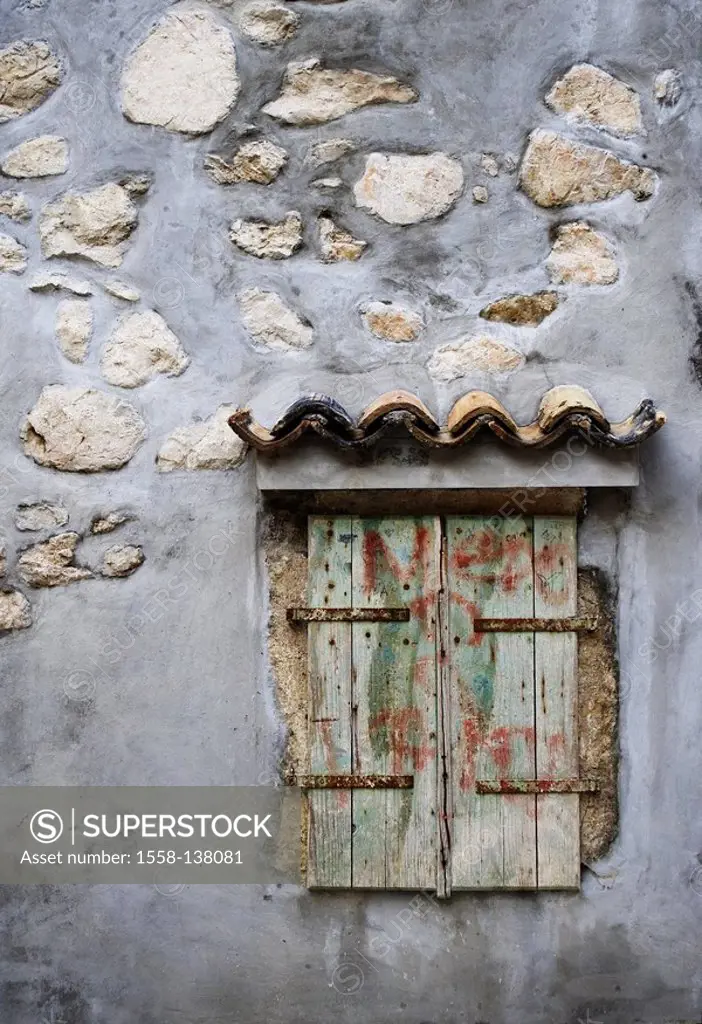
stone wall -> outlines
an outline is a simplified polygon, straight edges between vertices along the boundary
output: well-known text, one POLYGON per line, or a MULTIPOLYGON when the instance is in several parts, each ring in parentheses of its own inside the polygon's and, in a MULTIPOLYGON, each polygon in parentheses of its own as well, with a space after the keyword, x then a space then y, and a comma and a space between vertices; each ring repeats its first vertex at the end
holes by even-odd
POLYGON ((288 536, 267 536, 268 570, 251 459, 225 423, 233 407, 250 402, 260 422, 269 422, 303 391, 325 391, 355 412, 392 386, 415 390, 439 416, 469 388, 489 389, 522 421, 529 421, 548 386, 571 382, 588 388, 615 421, 649 394, 669 413, 669 426, 643 450, 643 484, 630 496, 592 495, 580 535, 580 562, 617 602, 621 693, 618 839, 605 855, 588 862, 581 895, 462 895, 441 907, 405 895, 311 894, 296 888, 193 886, 166 895, 148 886, 7 890, 3 896, 2 1022, 96 1024, 319 1020, 436 1022, 653 1021, 692 1019, 702 1004, 698 950, 702 935, 698 669, 702 644, 698 622, 700 378, 700 14, 692 0, 578 0, 203 0, 170 5, 164 0, 0 0, 0 281, 5 347, 2 382, 0 475, 2 710, 0 753, 7 784, 251 784, 276 778, 294 706, 279 706, 267 643, 269 588, 294 587, 300 553, 288 536))

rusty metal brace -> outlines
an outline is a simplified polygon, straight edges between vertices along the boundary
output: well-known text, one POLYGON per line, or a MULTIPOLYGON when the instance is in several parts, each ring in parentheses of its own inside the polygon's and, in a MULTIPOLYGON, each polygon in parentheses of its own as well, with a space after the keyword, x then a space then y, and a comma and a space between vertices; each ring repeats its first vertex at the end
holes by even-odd
POLYGON ((579 632, 592 632, 598 628, 599 623, 597 618, 576 616, 561 619, 535 618, 475 618, 473 625, 475 633, 500 632, 549 632, 556 633, 579 632))
POLYGON ((307 790, 318 789, 412 789, 414 785, 414 777, 410 775, 377 775, 343 774, 331 775, 312 774, 299 776, 292 780, 290 784, 307 790))
POLYGON ((481 795, 531 795, 582 793, 593 793, 598 791, 600 787, 597 781, 592 779, 531 780, 505 779, 501 780, 476 780, 476 792, 481 795))
POLYGON ((303 608, 296 607, 287 609, 287 619, 291 622, 406 622, 410 620, 410 612, 408 608, 351 608, 307 607, 303 608))

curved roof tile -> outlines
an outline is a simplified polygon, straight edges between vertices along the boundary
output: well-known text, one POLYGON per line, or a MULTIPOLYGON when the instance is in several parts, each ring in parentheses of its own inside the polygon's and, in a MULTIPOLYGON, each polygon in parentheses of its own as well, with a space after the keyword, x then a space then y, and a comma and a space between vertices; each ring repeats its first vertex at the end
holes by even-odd
POLYGON ((306 433, 315 433, 341 449, 361 449, 370 447, 383 435, 401 425, 424 447, 451 448, 465 444, 481 432, 490 432, 508 444, 524 448, 545 448, 568 435, 578 435, 593 447, 624 448, 636 446, 660 429, 667 419, 650 399, 645 399, 627 419, 611 424, 592 395, 582 387, 566 385, 552 388, 543 395, 535 422, 520 426, 497 398, 483 391, 469 391, 455 402, 444 425, 440 424, 418 396, 402 390, 388 392, 375 399, 356 420, 332 398, 317 393, 297 400, 270 430, 254 421, 248 408, 239 408, 229 419, 229 424, 240 438, 262 453, 274 453, 295 442, 306 433))

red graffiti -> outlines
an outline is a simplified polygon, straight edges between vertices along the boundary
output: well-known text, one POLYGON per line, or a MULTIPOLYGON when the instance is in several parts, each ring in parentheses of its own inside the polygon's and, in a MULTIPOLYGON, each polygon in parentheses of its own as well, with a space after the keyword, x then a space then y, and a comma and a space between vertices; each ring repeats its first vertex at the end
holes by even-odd
POLYGON ((467 577, 472 582, 498 586, 506 593, 514 592, 522 582, 531 577, 531 539, 529 535, 516 534, 503 537, 492 530, 484 529, 465 539, 454 552, 452 558, 452 566, 457 575, 467 577), (501 569, 495 569, 496 564, 500 565, 501 569))
POLYGON ((555 733, 546 737, 547 765, 546 763, 545 772, 539 771, 548 779, 557 778, 562 768, 565 754, 565 737, 563 733, 555 733))
POLYGON ((572 566, 572 548, 568 543, 558 542, 544 546, 535 553, 534 567, 537 595, 552 606, 564 605, 573 599, 575 582, 569 578, 570 574, 569 570, 572 566))
POLYGON ((389 553, 385 544, 376 530, 367 530, 364 535, 363 546, 364 588, 367 597, 376 590, 376 577, 377 563, 382 556, 389 562, 389 553))
POLYGON ((432 593, 428 593, 419 596, 409 601, 408 605, 411 617, 422 620, 426 620, 435 614, 436 606, 436 595, 432 593))
POLYGON ((410 760, 414 770, 421 771, 436 755, 436 747, 423 743, 424 729, 421 710, 412 706, 398 709, 385 709, 369 721, 369 732, 372 738, 382 732, 386 734, 391 763, 390 773, 401 775, 405 766, 410 760))
POLYGON ((425 526, 418 526, 415 531, 413 551, 408 563, 401 562, 378 531, 369 529, 364 533, 363 546, 364 593, 368 598, 377 591, 383 563, 392 580, 408 588, 414 583, 415 592, 418 588, 421 592, 410 600, 409 605, 412 615, 423 620, 435 609, 437 583, 430 584, 435 574, 435 570, 431 553, 431 537, 429 529, 425 526))
POLYGON ((505 726, 497 727, 487 733, 479 729, 477 719, 467 718, 462 721, 465 747, 465 760, 460 781, 460 787, 463 792, 474 788, 476 777, 476 764, 479 753, 484 753, 491 758, 499 778, 508 778, 515 753, 513 745, 518 741, 526 744, 529 758, 533 757, 535 738, 535 731, 533 727, 525 726, 505 726))
POLYGON ((424 655, 417 657, 414 667, 413 684, 425 691, 433 692, 435 687, 436 673, 436 655, 433 653, 428 655, 424 655))
POLYGON ((475 780, 475 763, 477 752, 482 741, 482 737, 476 723, 473 719, 468 718, 463 720, 463 726, 465 749, 465 761, 462 772, 460 782, 460 787, 463 792, 474 788, 475 780))
POLYGON ((327 772, 331 774, 337 774, 340 770, 338 766, 337 758, 331 731, 331 721, 322 719, 317 721, 324 753, 325 765, 327 772))
POLYGON ((422 566, 425 573, 429 565, 430 546, 429 541, 430 537, 428 528, 424 525, 417 528, 415 535, 415 544, 411 562, 422 566))
MULTIPOLYGON (((338 762, 336 751, 332 736, 331 728, 332 720, 328 719, 317 719, 315 721, 319 728, 320 735, 324 753, 324 758, 326 771, 330 774, 338 774, 342 772, 338 762)), ((337 799, 336 803, 339 808, 346 808, 350 807, 350 791, 340 790, 337 793, 337 799)))
POLYGON ((472 622, 476 618, 481 617, 481 610, 477 604, 454 590, 451 594, 451 601, 454 606, 460 606, 466 613, 470 621, 467 624, 470 631, 466 637, 459 636, 459 640, 467 639, 468 645, 472 647, 479 647, 486 638, 486 634, 481 634, 473 632, 472 622))

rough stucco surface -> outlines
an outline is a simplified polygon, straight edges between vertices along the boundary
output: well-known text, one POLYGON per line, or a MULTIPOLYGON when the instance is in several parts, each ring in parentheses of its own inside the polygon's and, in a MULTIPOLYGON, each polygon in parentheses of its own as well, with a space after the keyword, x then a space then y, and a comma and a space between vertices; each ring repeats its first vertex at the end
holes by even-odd
MULTIPOLYGON (((7 784, 254 784, 274 778, 286 731, 267 651, 268 594, 252 460, 229 469, 157 472, 155 457, 172 434, 208 422, 220 406, 251 402, 258 419, 269 424, 302 390, 329 391, 356 412, 389 387, 414 388, 438 415, 466 388, 491 388, 520 419, 528 420, 551 384, 581 383, 617 420, 650 393, 669 414, 670 424, 642 451, 642 483, 627 502, 592 494, 580 530, 581 562, 618 580, 618 657, 622 671, 618 835, 605 855, 588 862, 580 894, 466 894, 412 914, 409 894, 312 894, 295 887, 189 886, 168 897, 149 885, 3 889, 0 906, 3 958, 0 986, 3 1024, 165 1024, 336 1021, 340 1024, 514 1024, 695 1020, 702 1004, 702 797, 699 785, 701 616, 694 617, 702 543, 699 524, 702 346, 700 7, 691 1, 581 0, 567 8, 556 0, 361 0, 288 4, 301 18, 295 37, 272 49, 239 36, 230 3, 196 4, 232 35, 239 85, 236 103, 212 132, 194 137, 125 119, 119 103, 123 67, 170 7, 164 0, 107 1, 87 17, 83 4, 0 2, 0 46, 44 40, 62 69, 31 110, 3 123, 3 155, 30 138, 54 133, 67 140, 72 158, 66 175, 22 181, 33 220, 0 225, 28 250, 28 273, 3 275, 2 532, 8 567, 3 586, 29 600, 33 624, 1 636, 0 761, 7 784), (128 393, 102 380, 99 355, 122 309, 101 287, 114 272, 94 260, 42 255, 38 233, 44 207, 123 181, 126 175, 150 175, 152 187, 95 232, 87 225, 80 240, 56 222, 52 252, 105 247, 142 296, 133 310, 160 314, 192 359, 183 377, 160 375, 128 393), (619 279, 597 288, 568 284, 567 300, 535 329, 491 323, 491 336, 524 354, 525 366, 501 377, 482 370, 448 383, 432 380, 425 365, 437 348, 485 331, 478 312, 497 297, 548 290, 547 264, 557 226, 584 221, 616 247, 619 279), (85 538, 86 564, 98 567, 110 545, 139 545, 146 559, 132 576, 29 589, 18 574, 17 557, 32 537, 13 526, 17 505, 44 499, 68 509, 71 530, 84 539, 94 517, 125 508, 133 518, 110 537, 85 538), (529 134, 540 129, 653 171, 656 185, 638 203, 629 191, 590 205, 538 206, 517 184, 529 134), (131 440, 109 472, 65 472, 62 431, 50 430, 51 458, 26 456, 18 432, 45 387, 59 384, 72 393, 97 392, 130 409, 131 440), (354 202, 353 191, 371 153, 446 154, 464 169, 464 191, 440 217, 406 225, 388 224, 354 202), (287 65, 316 58, 327 68, 389 76, 417 92, 416 101, 372 103, 325 124, 292 127, 260 111, 280 95, 287 65), (562 117, 545 104, 546 93, 574 64, 593 63, 637 91, 645 134, 624 140, 562 117), (281 294, 311 322, 316 342, 303 351, 279 352, 254 344, 242 323, 237 296, 250 287, 281 294), (66 361, 53 338, 54 312, 63 292, 29 290, 32 276, 51 271, 92 281, 95 337, 83 365, 66 361), (227 152, 258 136, 284 148, 289 161, 274 183, 218 186, 203 168, 208 154, 227 152), (227 237, 233 221, 280 224, 289 210, 300 211, 303 244, 283 260, 250 256, 227 237), (368 331, 360 311, 372 302, 393 302, 420 313, 426 328, 412 344, 392 345, 368 331), (321 263, 315 225, 323 211, 369 246, 358 262, 321 263), (308 186, 320 172, 304 161, 313 145, 337 137, 355 145, 328 170, 345 184, 331 194, 308 186), (655 77, 667 69, 680 73, 681 95, 673 104, 654 96, 655 77), (497 160, 497 177, 480 166, 486 152, 497 160)), ((29 621, 30 610, 15 598, 6 616, 29 621)), ((98 467, 100 453, 91 451, 81 468, 98 467)))

